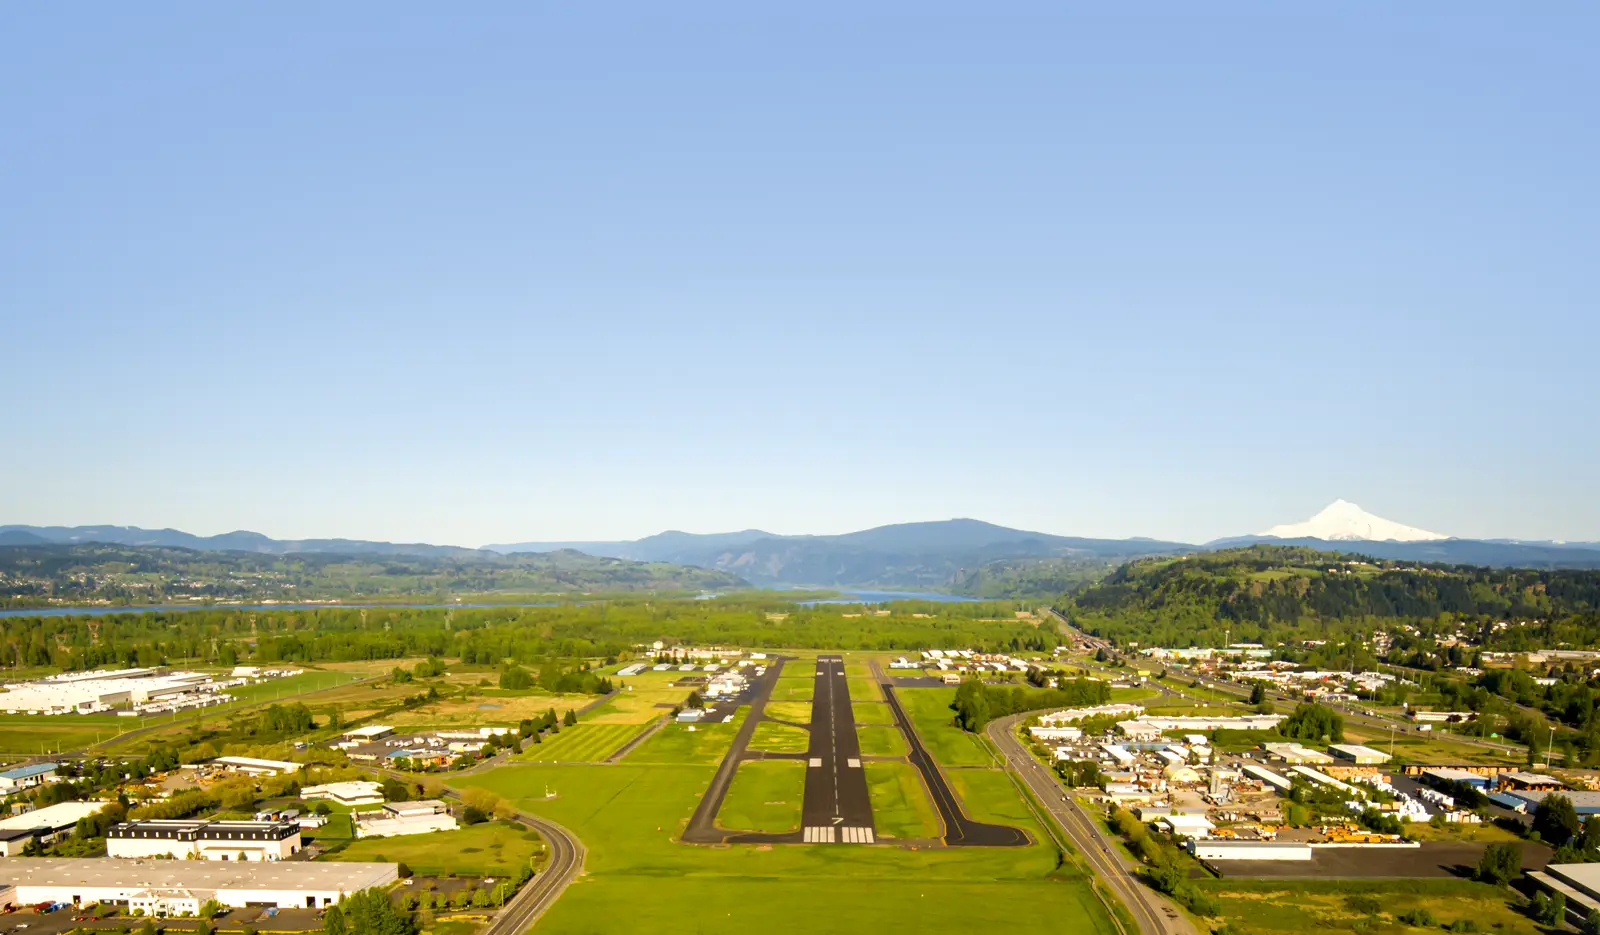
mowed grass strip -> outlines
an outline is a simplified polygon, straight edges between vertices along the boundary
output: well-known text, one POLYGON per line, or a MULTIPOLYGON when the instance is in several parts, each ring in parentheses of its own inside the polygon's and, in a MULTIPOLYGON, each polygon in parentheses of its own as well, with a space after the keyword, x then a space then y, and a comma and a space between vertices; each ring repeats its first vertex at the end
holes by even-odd
POLYGON ((669 722, 621 760, 625 763, 643 765, 708 765, 718 763, 731 746, 733 738, 748 711, 746 707, 740 707, 733 722, 709 724, 683 724, 669 722))
POLYGON ((809 702, 784 702, 770 701, 764 707, 764 715, 801 724, 809 724, 813 705, 809 702))
POLYGON ((852 708, 854 719, 858 725, 895 725, 893 714, 886 702, 865 702, 857 701, 852 703, 852 708))
POLYGON ((810 734, 807 730, 784 724, 767 721, 761 721, 756 727, 749 744, 749 749, 768 752, 799 753, 808 749, 810 741, 810 734))
POLYGON ((928 797, 918 769, 907 763, 870 762, 864 765, 877 837, 888 839, 936 839, 942 836, 941 826, 934 808, 928 797))
POLYGON ((779 702, 796 701, 811 701, 814 696, 814 678, 809 677, 799 678, 785 676, 778 679, 774 687, 770 700, 779 702))
POLYGON ((798 830, 800 826, 806 764, 798 760, 745 761, 739 765, 717 817, 717 825, 728 830, 781 833, 798 830))
POLYGON ((858 725, 856 731, 861 754, 869 756, 903 756, 908 754, 909 750, 902 734, 898 728, 890 726, 864 726, 858 725))
POLYGON ((954 724, 954 712, 948 707, 954 699, 956 688, 901 688, 896 690, 896 695, 926 747, 938 763, 944 766, 992 766, 993 760, 974 735, 963 731, 954 724))
POLYGON ((792 659, 784 663, 781 673, 782 678, 796 677, 801 678, 813 678, 816 670, 815 660, 811 658, 803 658, 801 659, 792 659))
POLYGON ((517 757, 522 760, 536 762, 597 762, 612 754, 644 729, 645 725, 629 724, 580 724, 563 728, 560 733, 546 737, 542 743, 531 746, 517 757))
POLYGON ((850 699, 854 702, 875 702, 882 701, 883 697, 877 683, 869 678, 848 678, 847 682, 850 699))

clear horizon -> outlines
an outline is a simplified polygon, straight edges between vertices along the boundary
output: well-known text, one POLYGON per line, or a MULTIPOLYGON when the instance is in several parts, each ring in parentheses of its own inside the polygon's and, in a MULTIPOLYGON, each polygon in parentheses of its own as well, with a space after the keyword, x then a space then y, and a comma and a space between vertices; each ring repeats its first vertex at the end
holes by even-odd
POLYGON ((1561 2, 1528 12, 1479 1, 1436 7, 1065 9, 1043 3, 996 13, 953 4, 860 6, 543 9, 491 1, 466 16, 418 5, 357 3, 300 14, 179 2, 156 8, 0 8, 0 100, 9 128, 0 192, 0 300, 9 352, 0 382, 11 416, 0 471, 0 521, 456 544, 632 539, 669 529, 831 533, 957 516, 1061 535, 1202 542, 1305 519, 1339 497, 1398 522, 1463 538, 1600 541, 1596 256, 1600 254, 1600 127, 1591 119, 1600 7, 1561 2))

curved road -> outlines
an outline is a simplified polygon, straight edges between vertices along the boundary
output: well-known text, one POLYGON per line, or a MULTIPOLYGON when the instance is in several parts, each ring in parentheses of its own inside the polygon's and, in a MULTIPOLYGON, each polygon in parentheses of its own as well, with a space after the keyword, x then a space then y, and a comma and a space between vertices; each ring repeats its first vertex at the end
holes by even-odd
POLYGON ((1029 753, 1016 738, 1013 727, 1026 715, 1020 713, 993 721, 986 728, 986 734, 1000 751, 1008 766, 1020 775, 1054 821, 1063 829, 1096 874, 1108 884, 1117 898, 1131 911, 1142 935, 1193 935, 1194 930, 1185 919, 1130 874, 1119 855, 1103 838, 1094 823, 1065 791, 1054 774, 1029 753))

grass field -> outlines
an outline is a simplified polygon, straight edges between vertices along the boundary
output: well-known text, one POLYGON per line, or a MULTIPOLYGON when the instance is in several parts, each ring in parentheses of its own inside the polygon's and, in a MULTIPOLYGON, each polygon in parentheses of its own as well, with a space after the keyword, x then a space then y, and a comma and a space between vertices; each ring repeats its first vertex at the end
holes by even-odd
POLYGON ((941 824, 932 805, 917 769, 909 764, 889 762, 871 762, 864 764, 877 836, 886 839, 935 839, 941 835, 941 824))
POLYGON ((865 678, 848 678, 847 682, 850 699, 854 702, 876 702, 884 700, 881 691, 876 681, 865 678))
POLYGON ((889 726, 858 726, 856 731, 862 754, 870 756, 905 756, 909 750, 902 734, 898 728, 889 726))
POLYGON ((748 712, 747 708, 741 707, 734 721, 726 724, 710 724, 686 725, 670 722, 622 759, 623 763, 672 765, 693 764, 717 764, 726 753, 739 726, 748 712))
POLYGON ((749 744, 749 749, 770 752, 802 752, 809 748, 810 732, 800 728, 768 721, 761 721, 756 727, 749 744))
POLYGON ((853 715, 857 725, 891 725, 895 723, 892 712, 886 702, 875 703, 857 701, 852 704, 853 715))
POLYGON ((994 761, 974 735, 962 731, 952 723, 953 713, 948 706, 954 698, 956 688, 914 688, 896 690, 896 694, 926 747, 936 760, 943 766, 990 766, 994 761))
POLYGON ((614 930, 621 911, 629 928, 644 931, 692 931, 701 935, 747 935, 751 930, 786 932, 861 931, 890 926, 936 935, 992 929, 1002 910, 1006 927, 1109 935, 1115 931, 1084 878, 1058 870, 1054 847, 923 849, 795 845, 700 847, 678 844, 676 838, 710 781, 714 766, 635 766, 630 760, 616 766, 511 766, 462 780, 513 797, 550 783, 560 797, 519 799, 519 807, 548 816, 576 833, 588 850, 584 876, 555 903, 538 925, 544 935, 581 935, 614 930))
POLYGON ((803 678, 810 679, 815 677, 816 666, 814 658, 791 659, 784 664, 781 674, 783 678, 803 678))
POLYGON ((794 678, 786 675, 777 680, 771 696, 771 701, 803 701, 808 702, 812 700, 814 695, 814 678, 794 678))
POLYGON ((563 728, 558 734, 547 736, 541 744, 533 745, 515 757, 519 760, 542 762, 598 762, 615 752, 644 729, 642 724, 597 724, 581 722, 575 726, 563 728))
POLYGON ((1366 931, 1418 932, 1395 921, 1398 915, 1412 909, 1427 908, 1442 926, 1468 919, 1476 924, 1476 930, 1517 935, 1537 935, 1544 930, 1508 904, 1505 890, 1464 880, 1330 881, 1299 879, 1292 882, 1211 880, 1197 881, 1201 888, 1220 902, 1228 932, 1244 935, 1291 935, 1316 931, 1354 931, 1364 919, 1366 931), (1372 916, 1351 905, 1351 899, 1363 896, 1376 899, 1381 911, 1372 916))
POLYGON ((764 708, 764 713, 769 716, 799 724, 808 724, 811 717, 812 705, 809 701, 803 702, 785 702, 769 701, 764 708))
POLYGON ((536 833, 515 825, 499 822, 486 822, 449 831, 383 838, 367 838, 351 842, 348 846, 324 859, 343 861, 403 862, 416 873, 424 875, 443 875, 451 873, 474 877, 499 877, 511 875, 519 867, 528 866, 530 859, 543 852, 544 845, 536 833))
POLYGON ((717 817, 717 825, 730 830, 755 831, 780 833, 798 830, 800 826, 806 765, 800 760, 743 761, 739 766, 717 817))

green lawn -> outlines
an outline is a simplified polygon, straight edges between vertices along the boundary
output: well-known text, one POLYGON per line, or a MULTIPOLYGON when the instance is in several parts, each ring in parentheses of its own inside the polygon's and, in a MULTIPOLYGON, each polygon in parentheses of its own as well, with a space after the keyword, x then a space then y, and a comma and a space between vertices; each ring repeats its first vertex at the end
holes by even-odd
POLYGON ((953 713, 948 706, 954 698, 956 688, 925 688, 897 689, 896 694, 927 749, 942 766, 988 766, 993 764, 993 759, 981 745, 976 736, 961 730, 953 724, 953 713))
POLYGON ((326 844, 333 842, 352 839, 354 834, 350 812, 329 815, 326 823, 321 827, 307 831, 303 836, 308 840, 320 840, 326 844))
POLYGON ((786 832, 799 830, 806 765, 801 760, 761 760, 740 763, 717 817, 717 825, 730 830, 773 832, 786 832))
POLYGON ((486 822, 449 831, 381 838, 367 838, 351 842, 347 847, 322 859, 341 861, 403 862, 416 873, 424 875, 440 875, 451 873, 475 877, 511 875, 519 867, 528 865, 529 859, 542 852, 543 844, 537 834, 517 825, 500 822, 486 822))
POLYGON ((816 666, 814 658, 804 658, 800 659, 791 659, 784 664, 781 674, 782 678, 803 678, 810 679, 815 677, 816 666))
POLYGON ((902 733, 898 728, 890 726, 858 726, 856 731, 862 754, 870 756, 905 756, 909 751, 902 733))
POLYGON ((800 724, 808 724, 811 717, 812 705, 810 701, 798 702, 783 702, 769 701, 764 707, 764 715, 800 724))
POLYGON ((579 722, 576 726, 565 727, 557 734, 545 737, 544 741, 515 756, 520 760, 543 762, 598 762, 610 755, 649 726, 641 724, 592 724, 579 722))
POLYGON ((763 720, 756 727, 749 744, 749 749, 770 752, 802 752, 808 749, 810 741, 810 731, 788 725, 763 720))
POLYGON ((877 836, 884 839, 938 839, 941 835, 941 824, 930 801, 918 770, 909 764, 889 762, 871 762, 864 764, 877 836))
POLYGON ((878 703, 857 701, 852 704, 853 717, 858 725, 891 725, 895 723, 892 712, 884 701, 878 703))
POLYGON ((643 765, 652 764, 717 764, 726 753, 739 726, 749 710, 741 706, 734 721, 726 724, 708 724, 688 725, 672 722, 667 724, 625 757, 622 763, 643 765))
POLYGON ((1002 912, 1006 927, 1110 935, 1115 931, 1084 878, 1058 869, 1054 847, 918 849, 892 847, 803 845, 702 847, 679 844, 676 838, 714 775, 714 766, 635 766, 630 761, 614 766, 564 766, 537 764, 505 767, 461 780, 513 797, 550 783, 559 798, 521 798, 518 806, 548 816, 577 834, 588 850, 584 876, 565 893, 539 922, 540 935, 583 935, 616 929, 621 912, 628 928, 646 932, 691 931, 701 935, 746 935, 750 932, 858 932, 886 926, 939 935, 989 930, 1002 912))
POLYGON ((814 678, 794 678, 787 675, 778 679, 774 687, 770 701, 812 701, 814 694, 814 678))
POLYGON ((878 685, 874 680, 860 678, 848 678, 847 682, 850 699, 854 702, 875 702, 882 701, 883 697, 878 685))

